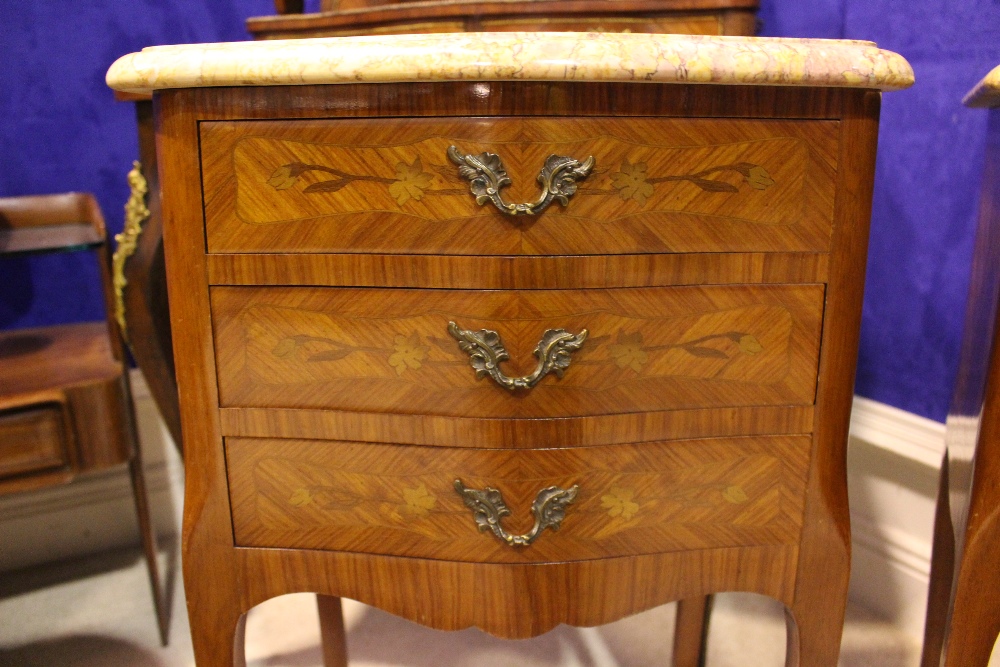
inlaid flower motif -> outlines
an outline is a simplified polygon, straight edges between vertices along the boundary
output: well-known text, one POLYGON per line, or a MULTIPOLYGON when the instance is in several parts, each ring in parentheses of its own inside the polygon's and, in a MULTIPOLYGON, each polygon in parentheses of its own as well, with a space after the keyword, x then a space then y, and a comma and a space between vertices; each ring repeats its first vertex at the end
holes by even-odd
POLYGON ((426 516, 434 507, 436 503, 436 497, 429 493, 426 488, 425 484, 422 483, 415 488, 409 489, 403 489, 403 496, 405 504, 403 508, 405 511, 418 516, 426 516))
POLYGON ((424 190, 429 187, 433 178, 431 174, 423 171, 420 157, 416 156, 412 165, 401 162, 396 165, 396 181, 389 185, 389 192, 399 205, 403 205, 412 198, 416 201, 420 201, 424 194, 424 190))
POLYGON ((602 507, 608 509, 608 515, 612 517, 620 517, 625 520, 629 520, 639 512, 639 506, 633 499, 635 494, 634 490, 622 487, 612 486, 608 494, 601 497, 602 507))
POLYGON ((630 199, 635 201, 641 206, 645 204, 647 198, 653 194, 654 188, 647 180, 647 164, 642 162, 633 165, 627 159, 623 159, 619 172, 612 174, 612 182, 614 187, 619 190, 620 197, 626 201, 630 199))
POLYGON ((642 366, 648 361, 648 355, 643 349, 643 335, 638 331, 628 334, 619 331, 616 337, 616 343, 609 346, 609 352, 619 368, 630 368, 637 373, 641 371, 642 366))
POLYGON ((305 488, 299 488, 293 492, 288 502, 292 505, 297 507, 301 507, 311 503, 313 501, 313 497, 310 491, 305 488))
POLYGON ((418 334, 414 332, 411 336, 397 335, 394 340, 394 351, 390 356, 388 362, 400 376, 408 369, 419 369, 430 348, 422 344, 418 334))
POLYGON ((294 337, 286 337, 279 341, 277 345, 272 350, 273 355, 279 358, 284 358, 289 356, 295 352, 298 346, 294 337))
POLYGON ((747 501, 748 497, 744 490, 739 486, 734 485, 726 488, 722 493, 725 500, 734 504, 741 504, 747 501))
POLYGON ((747 183, 753 188, 759 190, 763 190, 775 184, 775 182, 764 168, 760 166, 755 166, 750 168, 746 178, 747 183))
POLYGON ((297 181, 299 176, 308 169, 308 165, 296 162, 284 165, 275 170, 268 181, 268 184, 278 190, 283 190, 291 188, 297 181))
POLYGON ((746 333, 739 338, 738 343, 741 352, 748 355, 754 355, 762 351, 763 347, 755 336, 746 333))

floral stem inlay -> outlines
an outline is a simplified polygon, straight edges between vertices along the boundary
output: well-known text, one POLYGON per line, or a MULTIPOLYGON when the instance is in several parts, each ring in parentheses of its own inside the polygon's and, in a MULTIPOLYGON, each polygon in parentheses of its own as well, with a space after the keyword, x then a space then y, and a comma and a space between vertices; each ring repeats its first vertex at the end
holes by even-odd
POLYGON ((412 199, 419 202, 434 177, 424 171, 418 155, 410 165, 402 161, 395 166, 396 178, 390 178, 373 175, 353 174, 322 165, 294 162, 283 165, 274 171, 267 183, 278 190, 286 190, 293 187, 302 175, 308 172, 321 172, 337 177, 310 184, 302 190, 302 194, 331 193, 336 192, 355 182, 374 182, 388 185, 389 193, 400 206, 412 199))
POLYGON ((611 175, 613 186, 618 190, 622 200, 632 199, 642 206, 646 203, 646 199, 654 193, 654 184, 666 182, 688 181, 706 192, 727 193, 739 193, 738 187, 726 181, 706 178, 714 174, 729 172, 739 173, 750 187, 757 190, 764 190, 776 183, 762 166, 747 162, 742 162, 712 167, 696 173, 648 178, 647 173, 647 164, 643 162, 632 164, 627 158, 622 161, 620 170, 611 175))

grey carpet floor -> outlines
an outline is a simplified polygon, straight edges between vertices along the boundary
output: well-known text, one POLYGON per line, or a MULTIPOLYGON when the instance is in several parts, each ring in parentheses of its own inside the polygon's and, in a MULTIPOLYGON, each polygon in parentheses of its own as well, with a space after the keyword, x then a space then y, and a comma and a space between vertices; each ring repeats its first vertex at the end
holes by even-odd
MULTIPOLYGON (((128 550, 11 573, 0 573, 0 667, 189 667, 194 665, 180 577, 174 577, 170 646, 159 647, 144 564, 139 552, 128 550)), ((668 605, 600 628, 584 629, 560 627, 540 637, 523 641, 502 641, 475 630, 448 633, 430 630, 364 605, 348 601, 345 607, 351 667, 497 667, 637 667, 669 665, 675 605, 668 605)), ((767 667, 783 665, 785 629, 780 605, 757 595, 728 594, 718 596, 710 634, 709 663, 712 667, 767 667)), ((250 667, 320 667, 319 634, 313 595, 291 595, 271 600, 251 611, 247 627, 247 656, 250 667)), ((849 667, 909 667, 919 665, 919 647, 913 638, 853 606, 848 611, 840 664, 849 667)))

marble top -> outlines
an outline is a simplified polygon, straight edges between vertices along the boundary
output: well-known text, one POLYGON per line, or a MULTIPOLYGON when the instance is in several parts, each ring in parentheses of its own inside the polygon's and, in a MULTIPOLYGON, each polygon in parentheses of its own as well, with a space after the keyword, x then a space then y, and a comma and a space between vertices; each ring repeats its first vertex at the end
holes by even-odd
POLYGON ((972 107, 1000 107, 1000 66, 997 66, 986 75, 966 96, 963 101, 965 105, 972 107))
POLYGON ((142 94, 168 88, 394 82, 527 80, 532 81, 602 81, 841 87, 893 90, 913 85, 913 70, 904 58, 870 42, 841 40, 563 32, 559 33, 456 33, 302 39, 150 47, 118 59, 107 72, 107 84, 117 91, 142 94))

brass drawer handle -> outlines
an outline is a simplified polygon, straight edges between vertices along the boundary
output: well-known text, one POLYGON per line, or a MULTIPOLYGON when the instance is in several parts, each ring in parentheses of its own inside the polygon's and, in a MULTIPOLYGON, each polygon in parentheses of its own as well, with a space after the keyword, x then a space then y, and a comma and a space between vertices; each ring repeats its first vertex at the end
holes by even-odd
POLYGON ((555 486, 547 487, 539 491, 532 505, 532 513, 535 519, 534 525, 529 533, 522 535, 513 535, 507 532, 500 523, 502 518, 512 514, 504 502, 500 491, 490 487, 480 490, 465 487, 460 479, 456 479, 453 486, 462 498, 466 506, 472 510, 474 519, 480 531, 491 530, 500 540, 513 547, 529 546, 547 527, 557 531, 565 515, 566 507, 574 502, 579 490, 578 484, 566 489, 555 486))
POLYGON ((500 193, 501 189, 511 184, 500 157, 494 153, 485 152, 477 156, 470 154, 463 155, 453 144, 447 150, 448 157, 457 165, 460 176, 470 181, 470 192, 476 196, 476 204, 483 205, 489 200, 502 212, 514 216, 539 214, 555 200, 565 207, 577 188, 577 182, 589 175, 596 161, 591 155, 582 163, 575 159, 566 156, 550 155, 537 178, 543 190, 537 202, 517 204, 504 202, 500 193))
POLYGON ((448 333, 458 341, 459 347, 470 356, 470 365, 475 369, 477 380, 488 375, 501 386, 509 390, 528 389, 534 386, 547 374, 551 371, 560 379, 571 361, 570 353, 580 348, 588 335, 586 328, 576 335, 572 334, 563 329, 550 329, 545 331, 541 340, 534 351, 534 356, 540 361, 532 375, 514 378, 505 375, 499 367, 499 363, 509 359, 509 355, 503 345, 497 332, 486 329, 475 331, 461 329, 454 321, 448 323, 448 333))

